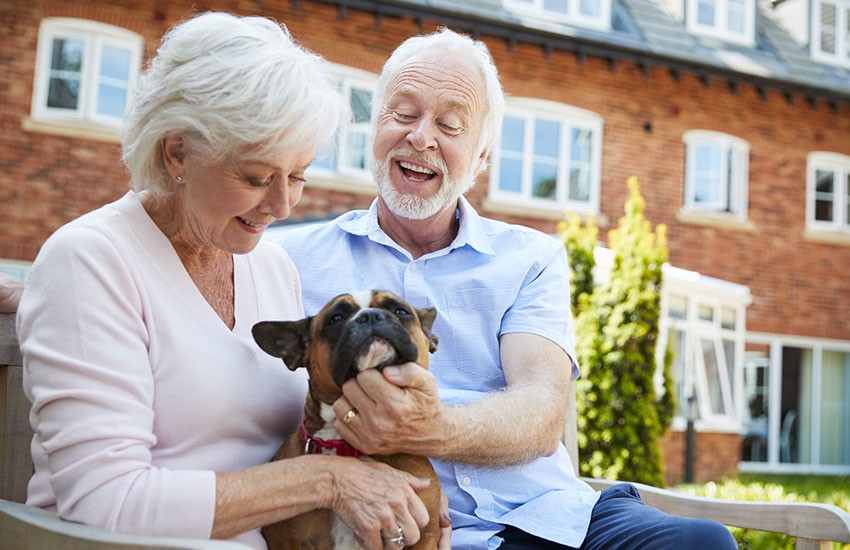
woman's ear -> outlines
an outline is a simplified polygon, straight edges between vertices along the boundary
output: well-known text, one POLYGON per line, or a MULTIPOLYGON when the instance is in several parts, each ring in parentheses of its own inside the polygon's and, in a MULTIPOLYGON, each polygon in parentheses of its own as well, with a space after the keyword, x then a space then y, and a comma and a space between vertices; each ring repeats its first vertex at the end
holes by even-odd
POLYGON ((164 164, 172 179, 176 179, 179 175, 182 177, 185 171, 184 163, 188 152, 188 146, 182 133, 176 131, 172 131, 165 134, 160 140, 161 152, 164 164))

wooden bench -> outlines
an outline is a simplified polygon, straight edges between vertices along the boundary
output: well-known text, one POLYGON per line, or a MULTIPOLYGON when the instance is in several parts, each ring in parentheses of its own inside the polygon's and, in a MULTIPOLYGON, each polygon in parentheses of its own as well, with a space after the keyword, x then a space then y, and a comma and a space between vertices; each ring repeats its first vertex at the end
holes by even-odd
MULTIPOLYGON (((213 550, 244 549, 244 545, 232 542, 119 535, 95 528, 64 521, 45 511, 25 506, 26 484, 32 471, 29 449, 31 434, 27 416, 29 407, 21 388, 21 359, 14 327, 14 314, 0 314, 0 454, 0 548, 125 549, 159 548, 213 550)), ((831 549, 830 541, 850 543, 850 513, 835 506, 811 503, 773 503, 729 501, 686 496, 675 492, 637 484, 644 500, 650 505, 677 515, 716 520, 726 525, 787 534, 797 537, 797 550, 831 549)), ((576 465, 577 459, 575 408, 572 402, 565 427, 564 440, 576 465)), ((584 479, 599 491, 615 483, 611 481, 584 479)))

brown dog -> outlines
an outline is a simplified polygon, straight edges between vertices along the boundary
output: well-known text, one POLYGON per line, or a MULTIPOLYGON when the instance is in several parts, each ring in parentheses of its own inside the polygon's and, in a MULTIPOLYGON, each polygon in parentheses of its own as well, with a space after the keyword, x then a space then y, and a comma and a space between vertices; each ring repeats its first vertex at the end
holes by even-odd
MULTIPOLYGON (((269 321, 257 323, 252 330, 254 338, 261 348, 271 355, 280 357, 291 370, 305 366, 309 375, 309 386, 302 428, 285 441, 273 460, 313 453, 332 453, 376 460, 417 476, 431 478, 431 486, 418 494, 428 509, 430 523, 421 532, 420 541, 409 549, 436 549, 440 536, 439 517, 440 491, 438 479, 427 458, 404 454, 363 456, 340 438, 333 427, 334 418, 332 403, 342 395, 341 388, 344 382, 363 370, 412 361, 427 369, 429 352, 436 351, 437 338, 430 333, 436 314, 435 308, 415 309, 398 296, 383 290, 336 296, 315 316, 297 321, 269 321)), ((315 510, 263 528, 263 532, 270 549, 328 549, 359 548, 350 530, 329 510, 315 510)))

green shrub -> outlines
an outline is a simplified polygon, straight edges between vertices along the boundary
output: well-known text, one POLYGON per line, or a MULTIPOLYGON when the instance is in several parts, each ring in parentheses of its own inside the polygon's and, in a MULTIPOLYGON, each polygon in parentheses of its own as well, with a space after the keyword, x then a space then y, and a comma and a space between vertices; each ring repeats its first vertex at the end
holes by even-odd
POLYGON ((583 376, 577 381, 576 394, 580 471, 582 475, 598 478, 623 479, 661 486, 663 482, 663 465, 658 441, 669 425, 674 409, 669 372, 664 371, 665 390, 660 397, 655 388, 655 350, 658 337, 662 267, 667 258, 665 226, 658 226, 655 232, 643 215, 645 203, 641 196, 637 179, 633 177, 628 180, 630 196, 625 205, 625 214, 608 234, 609 248, 614 252, 609 281, 595 287, 592 276, 593 250, 598 230, 592 219, 583 229, 575 217, 568 218, 561 226, 562 237, 571 261, 577 353, 583 376))

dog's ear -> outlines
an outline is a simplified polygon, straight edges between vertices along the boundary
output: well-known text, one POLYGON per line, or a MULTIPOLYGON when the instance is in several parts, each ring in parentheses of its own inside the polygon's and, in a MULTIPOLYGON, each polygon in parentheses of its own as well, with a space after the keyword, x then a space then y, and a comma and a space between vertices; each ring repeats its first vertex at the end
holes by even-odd
POLYGON ((293 371, 300 367, 304 366, 303 361, 309 343, 310 325, 312 318, 308 318, 295 321, 264 321, 256 323, 252 328, 252 334, 259 347, 270 355, 281 358, 289 369, 293 371))
POLYGON ((429 352, 434 353, 437 349, 438 339, 437 335, 433 334, 432 331, 433 324, 436 318, 437 312, 436 308, 432 307, 422 308, 416 310, 423 331, 429 339, 429 352))

